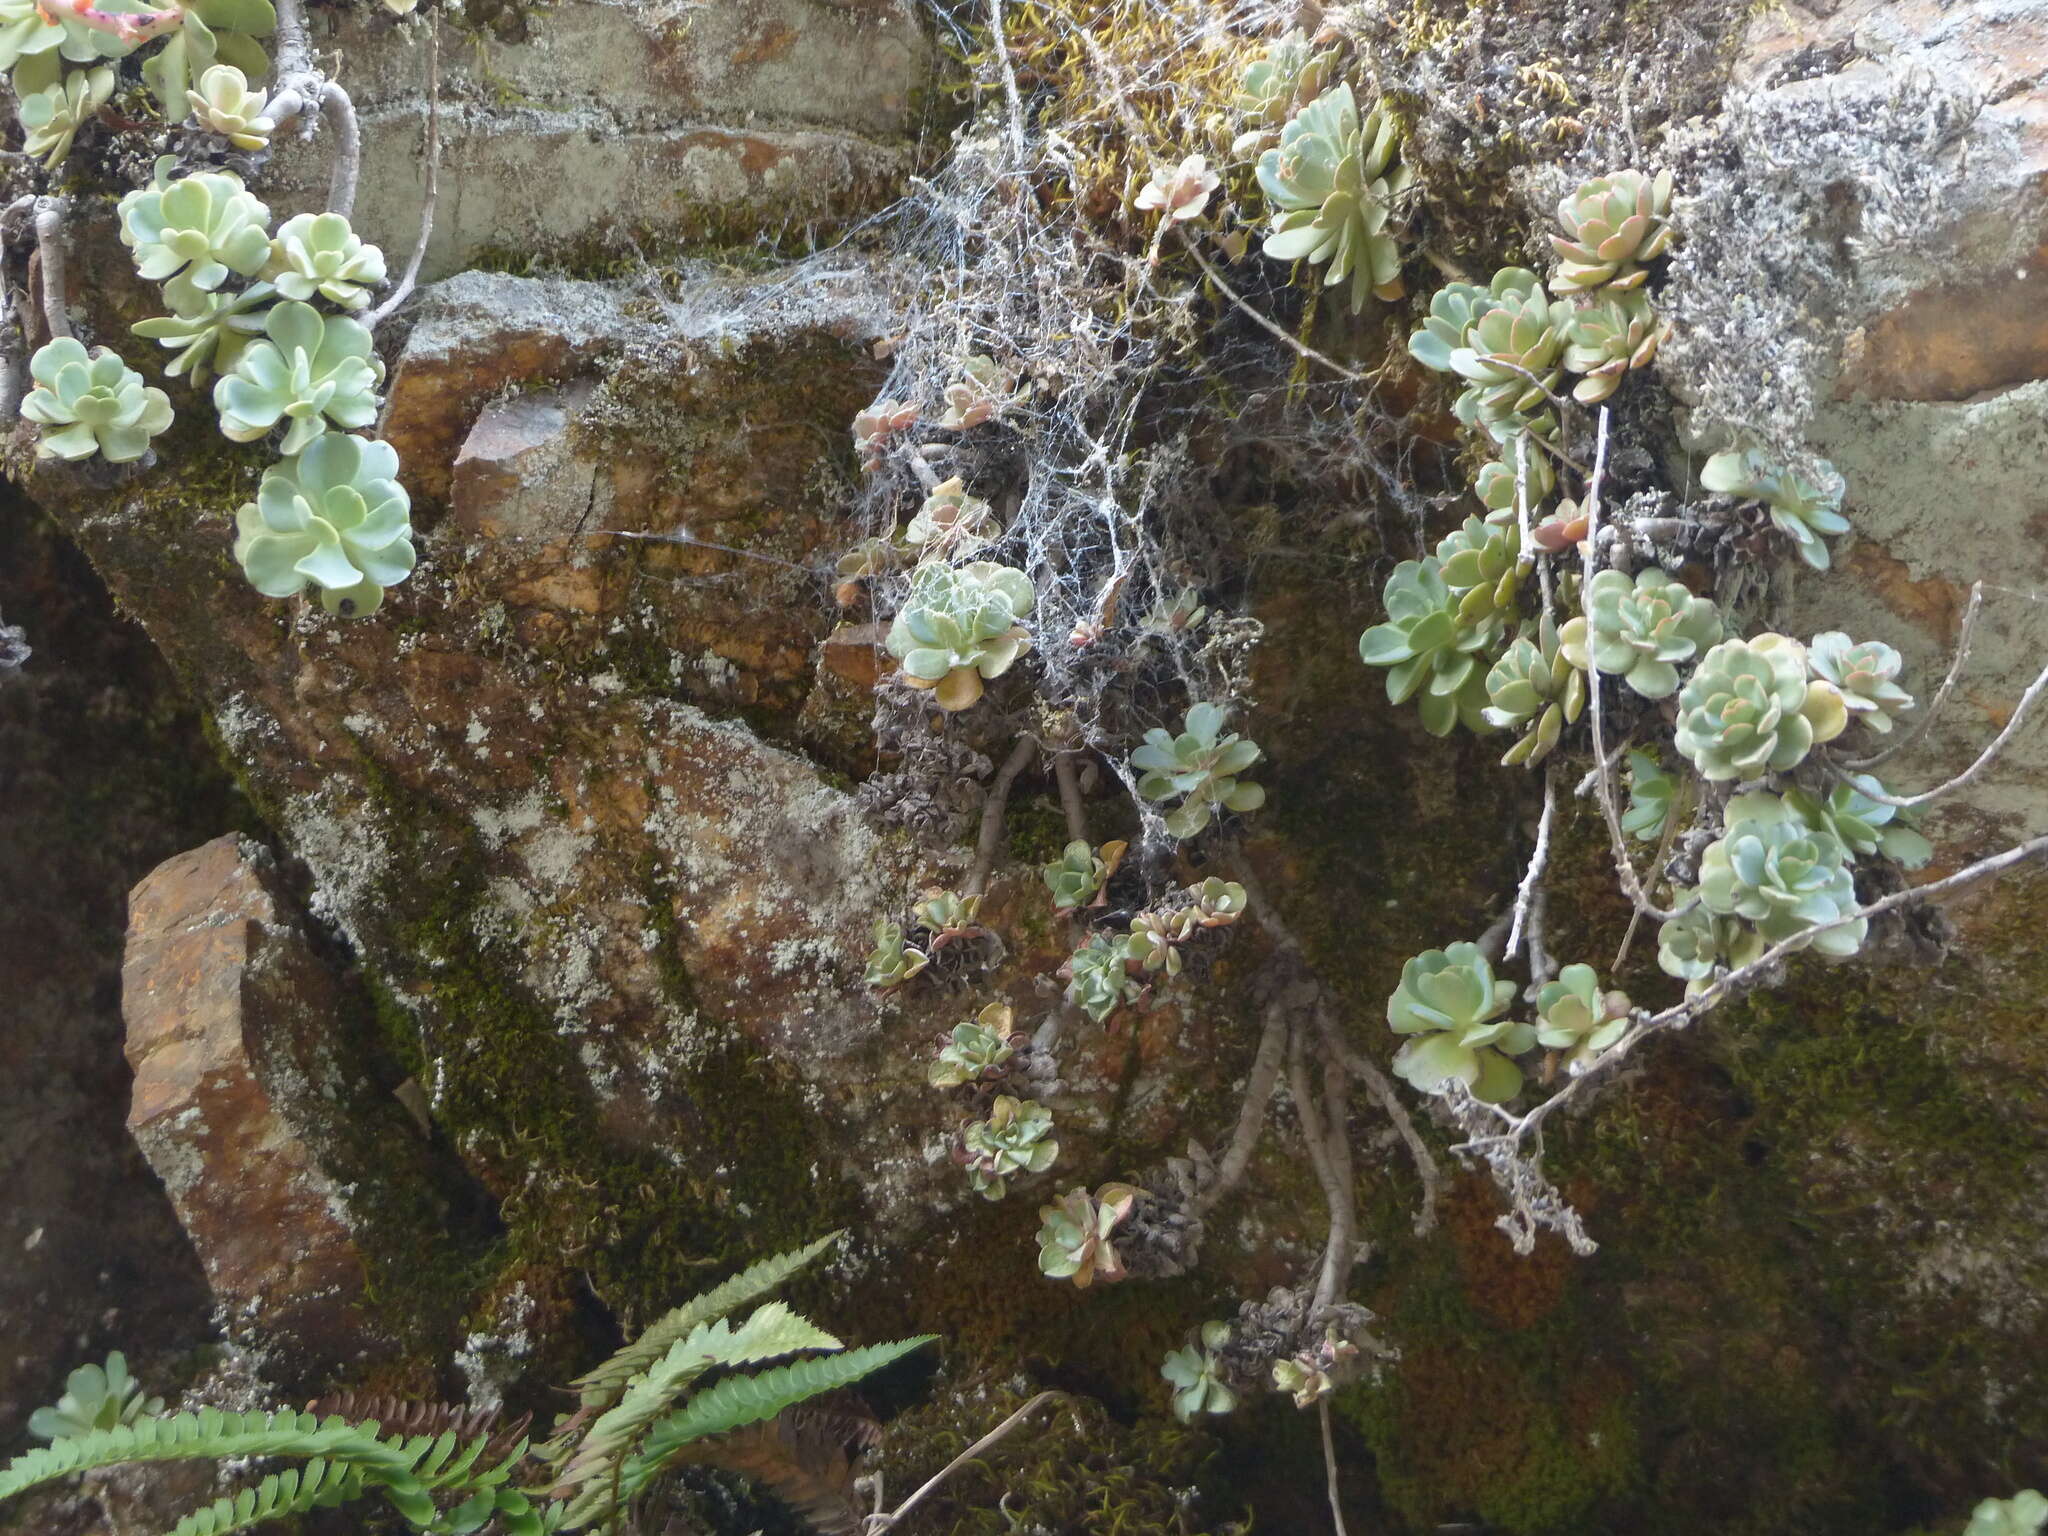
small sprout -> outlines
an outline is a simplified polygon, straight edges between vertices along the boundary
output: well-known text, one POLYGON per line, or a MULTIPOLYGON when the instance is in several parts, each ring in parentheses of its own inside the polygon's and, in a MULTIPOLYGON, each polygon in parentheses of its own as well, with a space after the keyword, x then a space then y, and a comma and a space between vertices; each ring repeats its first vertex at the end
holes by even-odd
POLYGON ((1566 1069, 1575 1075, 1586 1070, 1599 1055, 1620 1039, 1627 1027, 1631 1002, 1623 992, 1601 992, 1594 968, 1583 964, 1566 965, 1556 978, 1540 987, 1535 998, 1537 1043, 1563 1052, 1566 1069))
POLYGON ((187 102, 200 126, 227 139, 236 148, 252 152, 266 149, 277 124, 266 114, 267 96, 261 89, 251 89, 247 76, 233 65, 217 64, 202 72, 195 87, 187 91, 187 102))
POLYGON ((1552 291, 1562 294, 1587 291, 1604 285, 1619 290, 1638 289, 1648 276, 1644 265, 1668 251, 1674 232, 1667 221, 1672 190, 1672 174, 1667 170, 1654 178, 1630 168, 1586 182, 1559 203, 1556 215, 1565 235, 1550 237, 1560 263, 1551 283, 1552 291))
POLYGON ((46 1441, 55 1442, 134 1423, 139 1419, 160 1414, 165 1406, 161 1398, 144 1398, 140 1385, 129 1375, 122 1352, 111 1351, 104 1366, 89 1363, 68 1374, 65 1392, 54 1406, 40 1407, 31 1414, 28 1426, 31 1433, 46 1441))
POLYGON ((1658 965, 1665 973, 1686 982, 1686 996, 1695 997, 1711 986, 1717 966, 1738 968, 1761 956, 1766 946, 1756 933, 1739 919, 1715 913, 1696 899, 1698 892, 1688 891, 1679 893, 1680 911, 1661 925, 1658 940, 1658 965))
POLYGON ((1181 804, 1166 816, 1166 828, 1173 837, 1184 840, 1198 834, 1225 809, 1244 814, 1261 807, 1265 800, 1264 788, 1238 777, 1263 755, 1256 744, 1233 733, 1223 734, 1224 709, 1205 701, 1189 708, 1183 732, 1177 737, 1158 727, 1146 731, 1145 743, 1133 752, 1130 763, 1142 773, 1137 788, 1144 799, 1158 801, 1180 796, 1181 804))
POLYGON ((967 495, 962 479, 956 476, 940 484, 928 495, 904 532, 904 541, 919 552, 920 559, 949 559, 975 552, 1002 534, 988 502, 967 495))
POLYGON ((868 986, 886 991, 900 986, 914 977, 925 968, 928 958, 924 950, 906 945, 903 927, 882 917, 876 921, 874 929, 875 945, 865 959, 865 981, 868 986))
POLYGON ((1522 551, 1518 526, 1499 513, 1484 521, 1469 516, 1462 526, 1440 541, 1435 552, 1444 584, 1458 600, 1458 621, 1461 627, 1480 627, 1490 619, 1513 611, 1520 580, 1526 575, 1533 561, 1522 551))
POLYGON ((1354 312, 1362 309, 1368 295, 1391 301, 1403 295, 1400 249, 1389 224, 1394 198, 1411 182, 1411 169, 1396 159, 1400 131, 1392 116, 1377 106, 1361 117, 1348 82, 1325 92, 1287 121, 1277 147, 1266 150, 1257 163, 1257 178, 1274 213, 1262 250, 1272 259, 1326 265, 1323 283, 1335 287, 1350 278, 1348 300, 1354 312))
MULTIPOLYGON (((1846 848, 1832 833, 1811 827, 1796 808, 1775 794, 1759 792, 1735 795, 1726 806, 1726 830, 1701 856, 1699 894, 1703 905, 1717 916, 1738 916, 1750 923, 1767 945, 1795 939, 1856 909, 1857 901, 1846 848)), ((1860 917, 1814 933, 1799 944, 1836 958, 1852 955, 1862 946, 1868 921, 1860 917)))
POLYGON ((1639 288, 1616 292, 1611 289, 1577 312, 1570 325, 1563 360, 1566 370, 1584 376, 1573 391, 1573 399, 1585 404, 1597 404, 1612 395, 1626 371, 1648 367, 1671 330, 1669 324, 1659 318, 1647 294, 1639 288))
POLYGON ((877 467, 887 448, 889 438, 915 424, 921 408, 913 403, 884 398, 856 414, 850 429, 864 470, 871 471, 877 467))
POLYGON ((16 76, 17 114, 24 131, 23 154, 42 160, 45 168, 54 172, 70 152, 77 132, 98 113, 113 94, 118 80, 111 65, 67 72, 37 89, 20 77, 25 72, 32 78, 40 72, 25 64, 16 76))
POLYGON ((1881 782, 1869 774, 1849 774, 1834 786, 1825 800, 1803 789, 1788 790, 1785 799, 1811 828, 1831 834, 1854 855, 1881 853, 1910 871, 1923 867, 1932 859, 1933 845, 1917 829, 1916 818, 1910 811, 1871 797, 1886 792, 1881 782))
POLYGON ((986 930, 979 925, 978 916, 983 899, 980 895, 961 896, 951 891, 935 889, 927 892, 912 908, 913 919, 931 934, 930 947, 934 953, 948 944, 982 935, 986 930))
MULTIPOLYGON (((1474 483, 1475 494, 1491 511, 1505 513, 1514 511, 1517 488, 1516 454, 1489 461, 1479 472, 1474 483)), ((1526 495, 1531 510, 1538 507, 1555 491, 1556 479, 1549 455, 1533 446, 1527 454, 1526 495)), ((1547 542, 1540 537, 1540 526, 1533 542, 1550 553, 1560 553, 1563 546, 1547 542)))
POLYGON ((1162 973, 1169 978, 1179 975, 1183 964, 1178 948, 1192 935, 1196 927, 1193 910, 1185 908, 1170 912, 1148 910, 1137 914, 1133 919, 1125 944, 1126 953, 1131 964, 1150 974, 1162 973))
POLYGON ((1723 637, 1723 620, 1713 601, 1698 596, 1656 566, 1645 566, 1633 578, 1613 569, 1599 571, 1585 589, 1585 614, 1568 622, 1561 633, 1563 654, 1576 666, 1594 665, 1604 674, 1620 676, 1634 692, 1651 699, 1668 698, 1680 684, 1676 663, 1689 661, 1723 637))
POLYGON ((1509 1058, 1532 1047, 1537 1034, 1531 1025, 1501 1018, 1514 1002, 1514 985, 1495 978, 1486 956, 1473 943, 1463 942, 1416 956, 1405 963, 1400 983, 1387 1004, 1388 1023, 1398 1033, 1415 1036, 1404 1044, 1393 1061, 1394 1072, 1422 1092, 1436 1092, 1449 1080, 1461 1081, 1480 1100, 1499 1104, 1514 1096, 1524 1083, 1521 1069, 1509 1058))
POLYGON ((271 469, 260 483, 257 502, 239 508, 234 555, 259 593, 276 598, 294 595, 310 582, 321 589, 321 605, 330 614, 364 617, 379 608, 386 588, 403 580, 415 566, 408 494, 397 481, 398 455, 388 443, 330 432, 317 438, 302 454, 271 469))
POLYGON ((1014 1011, 1004 1003, 991 1003, 972 1020, 955 1025, 949 1036, 941 1037, 944 1043, 937 1057, 928 1068, 928 1081, 932 1087, 946 1088, 968 1086, 1001 1076, 1021 1037, 1013 1032, 1014 1011))
POLYGON ((1985 1499, 1974 1508, 1970 1522, 1961 1536, 2038 1536, 2048 1524, 2048 1498, 2032 1488, 2005 1499, 1985 1499))
POLYGON ((975 562, 960 568, 936 563, 921 565, 912 577, 910 593, 887 634, 886 649, 900 660, 903 680, 913 687, 932 690, 940 708, 950 712, 970 707, 982 698, 984 681, 999 676, 1031 648, 1028 633, 1019 621, 1032 610, 1036 596, 1030 580, 1022 571, 990 562, 975 562))
POLYGON ((279 452, 290 458, 326 433, 329 421, 343 429, 367 428, 375 421, 380 404, 376 389, 385 374, 368 329, 348 317, 324 316, 304 302, 283 302, 270 309, 264 319, 265 340, 252 341, 237 357, 233 370, 217 380, 213 394, 223 434, 235 442, 259 439, 282 422, 287 426, 279 452))
POLYGON ((1709 649, 1678 696, 1677 747, 1709 781, 1746 780, 1790 769, 1818 742, 1828 740, 1846 724, 1846 712, 1839 694, 1828 683, 1809 680, 1806 648, 1784 635, 1767 633, 1750 640, 1726 640, 1709 649))
POLYGON ((135 334, 178 352, 164 370, 170 378, 189 374, 195 384, 204 384, 212 371, 231 369, 253 337, 262 333, 265 322, 264 307, 277 297, 272 286, 259 282, 231 293, 203 292, 196 295, 199 304, 186 312, 144 320, 131 327, 135 334))
POLYGON ((174 181, 166 180, 169 161, 159 161, 157 178, 149 187, 129 192, 118 204, 122 241, 130 247, 140 276, 163 283, 166 297, 175 312, 188 315, 203 307, 203 294, 219 289, 230 274, 255 278, 271 256, 268 207, 244 189, 241 179, 230 172, 202 172, 174 181))
POLYGON ((1237 1406, 1237 1395, 1224 1383, 1221 1353, 1230 1340, 1229 1325, 1220 1321, 1203 1324, 1198 1342, 1168 1353, 1160 1374, 1173 1387, 1172 1402, 1174 1414, 1183 1423, 1189 1423, 1198 1414, 1226 1415, 1237 1406))
POLYGON ((1156 171, 1135 199, 1135 207, 1145 211, 1162 211, 1167 222, 1184 222, 1198 217, 1205 211, 1210 197, 1220 185, 1220 179, 1209 167, 1204 155, 1194 154, 1185 158, 1175 169, 1156 171))
POLYGON ((1064 998, 1099 1024, 1106 1020, 1119 1006, 1137 999, 1144 989, 1131 979, 1128 967, 1129 956, 1128 940, 1099 933, 1092 933, 1085 944, 1071 956, 1061 970, 1068 980, 1064 998))
POLYGON ((1097 1278, 1109 1283, 1125 1278, 1127 1271, 1111 1240, 1114 1232, 1138 1202, 1139 1190, 1121 1183, 1105 1183, 1092 1195, 1082 1187, 1071 1190, 1056 1203, 1039 1208, 1039 1269, 1050 1278, 1071 1278, 1077 1288, 1086 1288, 1097 1278))
POLYGON ((1240 884, 1210 877, 1198 887, 1190 887, 1194 900, 1193 911, 1197 927, 1207 929, 1233 925, 1245 911, 1248 899, 1246 889, 1240 884))
POLYGON ((344 217, 336 213, 300 214, 287 220, 278 230, 264 274, 286 298, 309 302, 316 294, 345 309, 359 309, 369 304, 368 288, 386 281, 386 262, 380 247, 362 241, 344 217))
POLYGON ((1010 401, 1015 385, 1014 376, 1000 367, 988 355, 976 354, 966 359, 961 376, 947 386, 943 394, 946 408, 938 423, 941 429, 959 431, 968 429, 995 418, 1010 401))
POLYGON ((1333 1327, 1326 1330, 1321 1344, 1274 1363, 1271 1373, 1275 1389, 1290 1395, 1298 1409, 1308 1409, 1336 1390, 1341 1381, 1355 1373, 1361 1352, 1356 1344, 1343 1337, 1333 1327))
POLYGON ((1842 489, 1837 476, 1831 488, 1823 489, 1790 472, 1773 467, 1758 451, 1725 451, 1712 456, 1702 470, 1700 482, 1704 489, 1763 504, 1774 526, 1793 540, 1801 559, 1813 569, 1827 570, 1831 556, 1822 536, 1843 534, 1851 526, 1839 511, 1842 489))
POLYGON ((1845 632, 1833 631, 1816 635, 1807 653, 1814 677, 1832 684, 1839 692, 1851 718, 1862 722, 1879 734, 1890 734, 1897 716, 1916 707, 1914 699, 1895 681, 1904 664, 1897 650, 1880 641, 1853 643, 1845 632))
POLYGON ((110 464, 130 463, 149 452, 150 439, 170 427, 174 415, 167 395, 160 389, 144 385, 142 377, 110 349, 100 348, 89 354, 79 341, 65 336, 46 343, 29 361, 34 386, 20 404, 21 418, 55 430, 44 430, 37 445, 37 457, 79 461, 98 454, 110 464))
POLYGON ((1551 514, 1536 525, 1531 534, 1531 541, 1538 549, 1554 555, 1561 554, 1583 543, 1588 533, 1589 519, 1578 503, 1564 498, 1551 514))
POLYGON ((1404 561, 1393 571, 1383 594, 1389 620, 1364 632, 1358 646, 1364 663, 1389 668, 1385 689, 1390 702, 1398 705, 1418 696, 1423 726, 1433 735, 1446 736, 1461 722, 1474 731, 1490 729, 1483 713, 1488 704, 1486 668, 1481 657, 1499 641, 1503 625, 1496 613, 1475 626, 1460 623, 1460 604, 1443 579, 1439 562, 1432 556, 1420 561, 1404 561))
POLYGON ((954 1151, 954 1160, 968 1170, 972 1187, 990 1201, 1002 1200, 1007 1192, 1007 1180, 1021 1173, 1040 1173, 1052 1166, 1058 1154, 1051 1112, 1041 1104, 1000 1094, 993 1100, 986 1118, 967 1124, 954 1151))
POLYGON ((1200 627, 1207 615, 1207 610, 1201 603, 1199 595, 1194 589, 1185 589, 1169 601, 1162 598, 1140 622, 1140 631, 1145 634, 1169 636, 1200 627))
POLYGON ((1550 615, 1543 614, 1533 634, 1526 627, 1486 675, 1488 703, 1483 716, 1494 728, 1523 731, 1522 736, 1501 760, 1503 766, 1536 765, 1554 749, 1565 726, 1577 722, 1586 700, 1586 674, 1568 658, 1550 615))
POLYGON ((1128 845, 1122 841, 1111 841, 1095 851, 1084 839, 1067 843, 1059 861, 1041 867, 1041 875, 1053 896, 1056 912, 1063 914, 1085 906, 1101 906, 1104 887, 1119 865, 1128 845))
POLYGON ((1230 105, 1253 126, 1277 129, 1295 112, 1297 106, 1318 96, 1336 72, 1337 51, 1332 49, 1316 52, 1306 34, 1297 28, 1266 44, 1257 58, 1247 65, 1239 88, 1230 105))
POLYGON ((1652 755, 1632 748, 1628 753, 1630 802, 1620 819, 1623 830, 1637 839, 1652 842, 1660 840, 1665 833, 1678 784, 1652 755))

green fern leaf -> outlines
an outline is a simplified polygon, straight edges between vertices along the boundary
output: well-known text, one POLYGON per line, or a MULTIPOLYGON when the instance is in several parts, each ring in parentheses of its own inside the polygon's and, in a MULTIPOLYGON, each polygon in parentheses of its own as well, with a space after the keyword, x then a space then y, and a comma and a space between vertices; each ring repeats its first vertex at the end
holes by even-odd
POLYGON ((364 1490, 360 1469, 315 1458, 302 1469, 288 1469, 182 1517, 169 1536, 222 1536, 268 1521, 296 1516, 318 1508, 333 1507, 361 1496, 364 1490))
POLYGON ((690 1442, 774 1417, 783 1410, 818 1394, 844 1387, 937 1338, 934 1334, 869 1346, 826 1357, 799 1361, 750 1376, 736 1376, 719 1382, 655 1424, 646 1437, 641 1453, 628 1463, 621 1478, 621 1496, 630 1500, 666 1463, 668 1459, 690 1442))
POLYGON ((376 1437, 374 1425, 357 1426, 337 1418, 324 1421, 294 1412, 240 1414, 204 1409, 71 1436, 20 1456, 0 1471, 0 1501, 39 1485, 95 1467, 134 1462, 274 1456, 320 1458, 357 1467, 373 1478, 410 1481, 410 1463, 399 1451, 376 1437))
POLYGON ((581 1392, 585 1407, 602 1408, 615 1401, 630 1381, 664 1357, 673 1345, 702 1325, 720 1319, 747 1302, 770 1291, 810 1264, 843 1234, 837 1230, 803 1247, 762 1260, 655 1321, 602 1365, 571 1384, 581 1392))

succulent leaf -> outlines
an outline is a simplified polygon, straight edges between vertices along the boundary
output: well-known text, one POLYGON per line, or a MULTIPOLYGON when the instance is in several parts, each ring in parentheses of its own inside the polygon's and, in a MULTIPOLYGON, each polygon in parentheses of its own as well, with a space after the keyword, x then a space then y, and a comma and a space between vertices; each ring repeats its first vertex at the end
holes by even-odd
POLYGON ((238 510, 234 555, 257 590, 270 598, 292 596, 310 583, 320 589, 322 606, 331 614, 362 617, 377 610, 386 588, 403 580, 416 564, 407 493, 397 481, 398 456, 388 443, 330 432, 317 438, 295 459, 289 459, 264 475, 256 502, 238 510))
POLYGON ((141 376, 108 348, 97 348, 90 355, 79 341, 65 336, 46 343, 29 361, 34 386, 20 404, 21 417, 45 427, 37 445, 37 458, 85 459, 97 454, 111 464, 128 463, 144 457, 151 439, 170 427, 174 415, 168 397, 161 389, 144 385, 141 376))

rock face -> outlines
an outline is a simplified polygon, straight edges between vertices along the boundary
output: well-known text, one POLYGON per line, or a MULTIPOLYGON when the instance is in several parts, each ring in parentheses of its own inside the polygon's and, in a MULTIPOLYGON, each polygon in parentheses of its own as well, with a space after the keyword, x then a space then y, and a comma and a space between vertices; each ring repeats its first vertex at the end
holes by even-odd
POLYGON ((166 862, 135 888, 131 898, 123 987, 127 1058, 136 1076, 128 1127, 160 1178, 199 1254, 215 1297, 231 1322, 300 1364, 359 1359, 374 1335, 360 1307, 366 1276, 347 1201, 306 1139, 309 1119, 340 1098, 327 1043, 338 1013, 333 980, 282 903, 267 853, 231 833, 166 862))

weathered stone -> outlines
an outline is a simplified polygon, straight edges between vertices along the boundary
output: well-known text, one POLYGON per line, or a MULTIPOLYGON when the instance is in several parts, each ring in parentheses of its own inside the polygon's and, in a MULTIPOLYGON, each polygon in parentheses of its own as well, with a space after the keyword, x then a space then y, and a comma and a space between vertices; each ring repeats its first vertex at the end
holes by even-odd
POLYGON ((331 1029, 337 1012, 334 982, 283 904, 266 852, 230 834, 164 863, 133 891, 123 985, 128 1059, 136 1074, 128 1126, 169 1193, 232 1329, 253 1329, 289 1368, 348 1361, 372 1347, 377 1338, 359 1309, 366 1277, 346 1191, 336 1186, 308 1141, 307 1114, 337 1092, 321 1059, 323 1030, 331 1029))
POLYGON ((465 439, 453 469, 452 508, 456 524, 466 531, 496 538, 558 537, 571 534, 597 510, 598 466, 578 459, 568 435, 572 420, 588 402, 595 384, 584 380, 561 389, 527 392, 487 407, 465 439))

